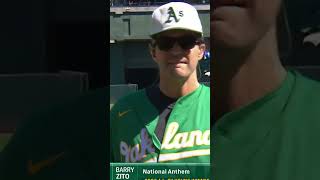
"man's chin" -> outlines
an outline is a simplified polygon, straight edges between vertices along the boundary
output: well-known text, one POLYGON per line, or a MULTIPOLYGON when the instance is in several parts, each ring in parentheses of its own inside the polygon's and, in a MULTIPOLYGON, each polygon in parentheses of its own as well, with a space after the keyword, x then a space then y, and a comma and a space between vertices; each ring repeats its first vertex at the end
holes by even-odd
POLYGON ((183 79, 187 79, 188 75, 184 70, 177 68, 173 70, 172 69, 171 73, 170 73, 172 78, 183 79))
MULTIPOLYGON (((216 27, 212 33, 211 32, 213 39, 212 37, 211 43, 214 48, 219 48, 236 49, 241 48, 246 46, 246 42, 242 39, 243 35, 241 35, 233 30, 231 30, 229 29, 216 27)), ((213 52, 215 51, 213 48, 213 52)))
POLYGON ((221 38, 217 37, 211 42, 212 44, 213 49, 214 47, 213 52, 218 49, 240 49, 246 47, 245 43, 244 43, 232 38, 221 38))

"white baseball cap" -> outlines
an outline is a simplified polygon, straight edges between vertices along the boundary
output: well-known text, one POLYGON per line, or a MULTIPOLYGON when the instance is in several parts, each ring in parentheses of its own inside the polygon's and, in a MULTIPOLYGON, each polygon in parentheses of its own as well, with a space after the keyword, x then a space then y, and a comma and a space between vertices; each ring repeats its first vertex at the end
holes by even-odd
POLYGON ((201 22, 197 11, 192 5, 182 2, 171 2, 166 4, 159 7, 153 11, 152 18, 152 24, 151 31, 150 35, 153 36, 161 32, 169 30, 178 29, 188 30, 199 33, 202 35, 203 33, 201 22))

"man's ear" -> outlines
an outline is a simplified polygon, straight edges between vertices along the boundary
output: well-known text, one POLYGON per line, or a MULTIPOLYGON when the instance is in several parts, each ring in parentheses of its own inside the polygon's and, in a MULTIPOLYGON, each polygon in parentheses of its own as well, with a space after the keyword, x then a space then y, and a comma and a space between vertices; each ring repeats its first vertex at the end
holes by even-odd
POLYGON ((150 43, 149 44, 149 51, 151 55, 151 57, 152 57, 155 62, 156 60, 156 55, 155 51, 156 51, 154 46, 150 43))
POLYGON ((204 43, 202 44, 199 45, 200 52, 199 50, 198 58, 199 60, 203 59, 204 53, 206 49, 206 47, 204 43))

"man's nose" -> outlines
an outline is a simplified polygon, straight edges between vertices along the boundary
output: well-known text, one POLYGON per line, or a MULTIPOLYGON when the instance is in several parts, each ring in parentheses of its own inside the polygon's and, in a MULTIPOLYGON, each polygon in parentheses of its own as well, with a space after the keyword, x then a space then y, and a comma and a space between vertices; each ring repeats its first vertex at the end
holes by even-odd
POLYGON ((169 51, 172 55, 179 55, 185 53, 185 51, 176 41, 173 46, 169 51))

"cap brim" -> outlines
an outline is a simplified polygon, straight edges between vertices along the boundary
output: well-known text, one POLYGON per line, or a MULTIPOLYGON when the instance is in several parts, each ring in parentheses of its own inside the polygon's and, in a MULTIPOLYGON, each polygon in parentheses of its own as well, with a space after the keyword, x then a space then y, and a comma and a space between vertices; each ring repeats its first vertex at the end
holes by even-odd
POLYGON ((161 31, 154 34, 151 34, 150 37, 152 37, 152 38, 162 33, 172 30, 183 30, 192 32, 200 34, 202 36, 203 36, 203 32, 197 31, 196 31, 193 29, 184 28, 180 27, 169 27, 171 28, 164 29, 161 31))

